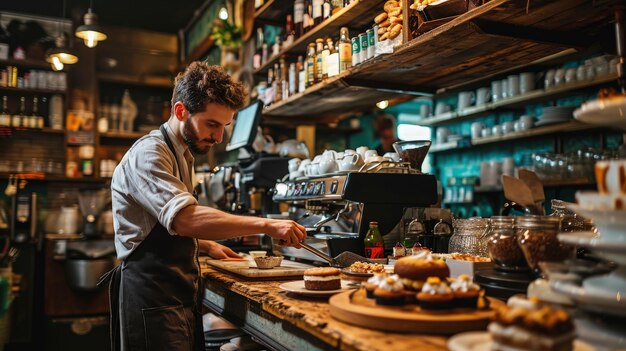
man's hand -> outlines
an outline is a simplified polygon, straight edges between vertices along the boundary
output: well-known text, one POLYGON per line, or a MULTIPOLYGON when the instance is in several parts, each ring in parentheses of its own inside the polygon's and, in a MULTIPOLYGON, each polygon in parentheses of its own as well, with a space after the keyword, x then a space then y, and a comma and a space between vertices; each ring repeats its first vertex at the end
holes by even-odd
POLYGON ((233 251, 229 248, 216 242, 209 240, 198 240, 199 246, 199 250, 205 252, 211 257, 215 259, 236 258, 242 258, 233 251))
POLYGON ((280 220, 268 219, 266 233, 273 238, 280 240, 280 244, 286 246, 293 246, 300 249, 300 242, 306 238, 306 229, 302 225, 290 220, 280 220))

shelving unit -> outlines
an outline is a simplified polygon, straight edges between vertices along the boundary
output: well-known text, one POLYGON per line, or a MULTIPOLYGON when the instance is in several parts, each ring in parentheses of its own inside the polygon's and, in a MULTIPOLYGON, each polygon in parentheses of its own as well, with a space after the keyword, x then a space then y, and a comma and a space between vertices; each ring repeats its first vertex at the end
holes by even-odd
POLYGON ((265 22, 274 23, 283 23, 286 16, 293 7, 293 1, 285 0, 267 0, 262 6, 255 10, 254 15, 254 19, 265 22), (284 19, 281 21, 276 19, 284 19))
POLYGON ((586 130, 595 129, 598 127, 596 126, 574 121, 569 121, 571 122, 558 123, 537 127, 523 131, 514 132, 500 136, 494 136, 481 138, 472 140, 472 145, 479 145, 495 143, 512 140, 529 138, 537 136, 561 133, 567 133, 586 130))
POLYGON ((129 85, 150 87, 165 88, 173 88, 173 82, 171 78, 162 76, 131 77, 126 75, 118 75, 114 74, 98 73, 97 77, 99 81, 108 83, 123 84, 129 85))
POLYGON ((82 183, 102 183, 108 180, 104 178, 94 177, 89 177, 77 178, 61 176, 48 175, 41 173, 0 173, 0 179, 5 180, 10 178, 10 176, 18 176, 19 179, 24 179, 30 181, 55 182, 82 183))
POLYGON ((3 86, 5 87, 0 87, 0 92, 13 92, 25 94, 57 94, 64 95, 68 92, 65 90, 61 90, 30 88, 22 88, 3 86))
MULTIPOLYGON (((575 178, 577 179, 554 180, 542 180, 543 186, 546 187, 577 186, 591 186, 595 185, 595 183, 586 178, 575 178)), ((474 193, 488 193, 501 192, 503 191, 503 187, 499 185, 494 186, 474 186, 474 193)))
POLYGON ((99 135, 100 139, 111 139, 126 140, 135 141, 147 133, 137 132, 107 132, 105 133, 100 133, 99 135))
POLYGON ((8 59, 0 59, 0 66, 14 66, 26 68, 36 69, 40 69, 51 70, 51 64, 46 62, 42 60, 26 59, 22 60, 8 59))

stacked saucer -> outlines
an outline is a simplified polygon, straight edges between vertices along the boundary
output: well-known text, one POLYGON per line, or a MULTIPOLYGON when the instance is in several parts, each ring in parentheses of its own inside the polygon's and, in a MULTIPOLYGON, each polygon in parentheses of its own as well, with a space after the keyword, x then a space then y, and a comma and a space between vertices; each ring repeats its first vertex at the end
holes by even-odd
POLYGON ((549 125, 547 124, 561 123, 566 122, 572 120, 573 116, 574 107, 547 107, 543 109, 543 114, 539 118, 539 120, 536 124, 536 126, 549 125))

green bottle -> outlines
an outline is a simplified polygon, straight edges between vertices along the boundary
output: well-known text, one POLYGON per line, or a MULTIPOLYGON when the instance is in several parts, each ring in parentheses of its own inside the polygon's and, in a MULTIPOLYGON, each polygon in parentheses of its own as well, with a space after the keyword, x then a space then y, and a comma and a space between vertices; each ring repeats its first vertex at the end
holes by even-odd
POLYGON ((365 257, 369 259, 373 259, 384 258, 384 250, 383 239, 378 228, 378 222, 370 222, 368 231, 366 236, 364 240, 365 253, 365 257))

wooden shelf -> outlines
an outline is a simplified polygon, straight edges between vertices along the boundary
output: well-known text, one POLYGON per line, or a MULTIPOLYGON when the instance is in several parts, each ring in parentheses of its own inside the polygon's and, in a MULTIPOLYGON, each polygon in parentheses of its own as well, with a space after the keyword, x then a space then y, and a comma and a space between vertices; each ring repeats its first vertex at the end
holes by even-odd
POLYGON ((102 140, 102 138, 116 139, 131 140, 133 141, 138 139, 145 135, 147 133, 135 132, 108 132, 104 133, 100 133, 99 136, 102 140))
POLYGON ((465 138, 457 141, 448 142, 444 143, 433 143, 429 150, 429 153, 436 153, 448 151, 458 149, 467 148, 471 146, 469 139, 465 138))
MULTIPOLYGON (((596 184, 587 178, 573 178, 575 179, 553 180, 542 180, 543 186, 546 187, 576 186, 591 186, 596 184)), ((492 186, 474 186, 474 193, 481 193, 502 192, 503 190, 502 186, 498 185, 492 186)))
POLYGON ((351 36, 356 35, 364 29, 373 25, 373 20, 375 16, 383 11, 382 8, 385 0, 353 0, 349 6, 345 7, 327 19, 299 38, 290 46, 282 50, 276 55, 269 58, 267 62, 256 70, 254 74, 260 74, 264 73, 278 62, 281 56, 289 56, 294 57, 298 55, 306 56, 306 52, 308 44, 314 42, 317 38, 334 37, 339 37, 340 27, 347 27, 351 29, 351 36))
POLYGON ((100 183, 105 182, 108 180, 103 178, 95 177, 73 178, 61 176, 47 175, 43 173, 0 173, 0 179, 9 179, 10 176, 14 176, 16 175, 21 179, 32 181, 60 182, 79 183, 100 183))
POLYGON ((292 12, 293 6, 293 0, 267 0, 262 6, 255 10, 254 15, 254 19, 265 22, 276 23, 285 23, 286 19, 286 15, 292 12))
POLYGON ((42 60, 26 59, 22 60, 8 59, 0 59, 0 66, 15 66, 25 68, 30 68, 51 70, 51 64, 46 62, 42 60))
POLYGON ((35 133, 44 134, 61 135, 65 135, 66 130, 62 129, 58 129, 46 128, 40 129, 22 128, 4 127, 0 127, 0 136, 8 136, 19 133, 35 133))
POLYGON ((418 124, 424 126, 438 126, 468 120, 478 116, 505 109, 522 108, 528 104, 553 100, 569 95, 573 92, 582 90, 613 82, 617 83, 617 75, 608 75, 610 76, 598 77, 589 81, 574 82, 551 88, 535 90, 524 94, 479 106, 473 106, 457 112, 450 112, 418 121, 418 124))
POLYGON ((1 86, 0 91, 13 92, 28 94, 59 94, 64 95, 67 93, 66 90, 40 89, 36 88, 19 88, 15 87, 1 86))
POLYGON ((172 89, 173 87, 173 82, 172 78, 164 76, 145 76, 137 77, 125 75, 115 74, 98 73, 97 77, 99 81, 107 83, 122 84, 130 85, 172 89))
POLYGON ((494 136, 481 138, 472 140, 472 145, 479 145, 495 143, 519 139, 529 138, 537 136, 552 134, 573 132, 594 129, 598 126, 582 123, 574 120, 568 122, 551 124, 549 125, 537 127, 524 131, 514 132, 500 136, 494 136))
MULTIPOLYGON (((288 98, 267 108, 264 113, 269 117, 311 117, 360 111, 373 108, 375 103, 381 100, 422 93, 431 93, 443 88, 486 77, 518 67, 525 66, 573 47, 581 49, 593 45, 592 37, 609 24, 614 13, 602 5, 611 1, 573 0, 532 0, 527 14, 526 3, 514 0, 492 0, 487 3, 401 46, 392 54, 379 56, 288 98)), ((282 53, 304 52, 304 46, 322 33, 316 35, 314 30, 306 40, 299 39, 299 52, 293 45, 282 53)), ((362 4, 358 1, 341 11, 347 12, 362 4)), ((338 21, 342 16, 338 13, 326 21, 338 21)), ((257 71, 269 68, 276 56, 257 71)), ((378 5, 368 4, 368 10, 380 10, 378 5)), ((316 30, 326 30, 327 26, 317 26, 316 30)), ((484 113, 486 111, 476 110, 472 114, 484 113)), ((371 23, 371 17, 362 19, 371 23)), ((455 111, 448 116, 453 119, 455 111)))

